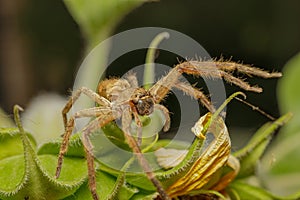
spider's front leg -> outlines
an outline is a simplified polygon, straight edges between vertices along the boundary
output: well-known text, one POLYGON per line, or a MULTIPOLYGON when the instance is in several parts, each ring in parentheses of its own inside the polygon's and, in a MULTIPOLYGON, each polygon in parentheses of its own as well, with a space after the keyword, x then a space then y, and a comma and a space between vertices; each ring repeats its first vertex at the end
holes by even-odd
POLYGON ((109 116, 112 116, 111 112, 111 108, 94 107, 94 108, 85 109, 77 112, 72 116, 70 118, 67 124, 65 129, 65 133, 63 134, 63 138, 59 153, 57 166, 55 176, 57 178, 59 178, 62 166, 63 160, 63 158, 66 153, 68 149, 69 140, 72 133, 74 129, 75 123, 75 119, 78 118, 87 117, 91 117, 108 116, 107 118, 112 121, 109 116))
POLYGON ((94 162, 93 150, 93 146, 89 138, 90 134, 92 133, 97 129, 101 128, 110 122, 114 120, 115 120, 115 118, 112 114, 108 115, 102 115, 98 117, 88 124, 82 131, 82 140, 85 152, 86 152, 87 165, 88 169, 88 182, 91 193, 94 200, 99 200, 99 198, 97 193, 96 182, 96 172, 94 162))
POLYGON ((88 177, 89 187, 94 200, 98 200, 99 198, 96 191, 96 177, 94 164, 93 147, 89 139, 89 135, 95 131, 95 130, 104 126, 115 119, 117 117, 113 115, 111 108, 94 107, 94 108, 85 109, 77 112, 70 118, 67 124, 66 129, 61 146, 59 154, 57 167, 56 170, 56 177, 57 179, 60 175, 61 170, 64 156, 67 151, 69 140, 74 128, 74 122, 76 118, 87 117, 97 117, 87 125, 82 131, 82 140, 84 148, 86 155, 88 170, 88 177))
MULTIPOLYGON (((130 125, 132 121, 132 112, 131 112, 129 107, 128 107, 123 110, 122 117, 122 128, 127 142, 130 147, 136 156, 139 163, 141 167, 142 167, 148 178, 153 184, 156 187, 158 192, 163 200, 171 200, 171 199, 165 191, 162 186, 160 182, 155 176, 148 162, 141 151, 140 147, 137 142, 132 136, 130 132, 130 125)), ((133 115, 137 116, 137 112, 133 115)))

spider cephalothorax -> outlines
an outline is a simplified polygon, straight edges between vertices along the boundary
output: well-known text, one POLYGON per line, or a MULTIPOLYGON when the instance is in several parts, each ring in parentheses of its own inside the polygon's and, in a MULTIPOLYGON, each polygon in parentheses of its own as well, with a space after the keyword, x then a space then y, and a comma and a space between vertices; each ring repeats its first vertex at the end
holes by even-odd
POLYGON ((121 119, 122 127, 126 141, 136 156, 138 161, 148 177, 156 188, 162 199, 170 199, 167 192, 163 188, 161 184, 156 178, 149 164, 141 152, 139 139, 137 141, 131 134, 131 123, 133 119, 138 127, 138 139, 140 137, 142 124, 139 118, 144 115, 148 115, 152 113, 154 109, 160 110, 164 115, 166 120, 163 130, 166 131, 170 128, 170 119, 168 109, 159 103, 163 100, 172 88, 176 88, 197 99, 212 113, 216 110, 215 109, 206 95, 202 93, 199 89, 195 88, 190 85, 180 81, 180 77, 183 73, 201 77, 220 79, 222 78, 228 82, 236 85, 245 90, 256 92, 262 92, 261 88, 256 86, 252 86, 243 80, 233 76, 231 72, 236 71, 250 76, 254 75, 266 78, 280 77, 282 73, 271 73, 246 65, 233 62, 219 61, 209 61, 189 61, 181 63, 174 67, 169 73, 154 84, 149 90, 139 87, 136 76, 132 74, 120 79, 116 78, 107 79, 99 83, 98 93, 84 87, 74 92, 62 111, 65 129, 63 140, 60 150, 59 155, 56 173, 58 179, 62 167, 63 157, 67 151, 69 139, 73 131, 76 118, 87 117, 93 118, 82 131, 82 142, 85 149, 88 166, 89 186, 94 200, 99 199, 96 189, 96 175, 94 166, 93 147, 88 136, 96 130, 117 119, 121 119), (68 121, 67 114, 82 92, 96 102, 97 106, 75 112, 68 121))
POLYGON ((150 115, 154 110, 154 100, 150 93, 146 90, 142 88, 137 88, 131 97, 131 101, 137 111, 138 114, 142 116, 146 115, 150 115))

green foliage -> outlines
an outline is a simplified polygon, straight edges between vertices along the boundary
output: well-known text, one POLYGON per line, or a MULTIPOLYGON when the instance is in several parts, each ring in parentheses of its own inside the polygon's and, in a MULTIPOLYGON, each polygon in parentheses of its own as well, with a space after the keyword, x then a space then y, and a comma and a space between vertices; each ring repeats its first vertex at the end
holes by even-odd
MULTIPOLYGON (((57 180, 51 175, 54 171, 56 165, 54 159, 56 160, 56 156, 49 155, 45 155, 38 157, 35 150, 35 143, 32 138, 26 134, 21 127, 18 132, 16 129, 1 129, 1 136, 2 140, 1 143, 6 144, 11 144, 10 146, 4 145, 0 146, 2 152, 13 152, 14 155, 3 154, 7 156, 7 157, 2 156, 0 163, 1 168, 0 179, 0 199, 41 199, 45 198, 60 199, 68 196, 78 189, 86 177, 86 167, 84 159, 73 160, 66 159, 66 169, 77 172, 75 173, 70 173, 67 171, 63 172, 61 179, 57 180)), ((17 116, 16 119, 20 120, 17 116)))
POLYGON ((72 15, 76 21, 79 25, 87 40, 89 44, 89 47, 92 47, 108 37, 111 32, 118 22, 130 11, 136 7, 147 1, 145 0, 92 0, 88 1, 82 0, 64 0, 64 1, 72 15))
MULTIPOLYGON (((69 150, 64 159, 64 163, 59 180, 54 178, 57 162, 57 155, 62 141, 55 141, 43 144, 39 149, 37 155, 37 148, 34 140, 29 133, 25 133, 16 110, 16 118, 19 129, 13 128, 4 128, 0 129, 1 142, 0 151, 1 155, 0 162, 0 198, 3 199, 92 199, 87 183, 87 166, 86 161, 83 156, 83 149, 79 134, 75 134, 70 140, 69 150)), ((97 184, 100 196, 100 199, 114 198, 121 199, 129 199, 139 190, 134 187, 123 184, 124 178, 120 185, 114 176, 99 170, 97 173, 97 184)), ((141 196, 148 196, 149 194, 140 193, 141 196)))
POLYGON ((292 115, 293 114, 289 113, 274 121, 273 123, 267 123, 260 128, 251 139, 246 146, 232 154, 240 160, 241 168, 239 173, 238 178, 248 177, 252 175, 255 175, 255 172, 257 165, 258 160, 261 158, 272 138, 273 134, 279 126, 281 126, 285 124, 291 119, 292 115))
MULTIPOLYGON (((2 156, 0 162, 0 199, 22 199, 26 198, 33 199, 49 198, 54 199, 92 199, 87 183, 87 168, 82 144, 80 138, 80 133, 73 135, 70 140, 69 151, 65 157, 61 175, 59 179, 54 179, 57 161, 57 156, 61 140, 52 141, 44 144, 37 149, 34 139, 29 133, 25 133, 19 119, 17 111, 16 114, 16 120, 19 129, 13 128, 4 128, 0 130, 1 140, 0 152, 2 156)), ((290 197, 281 198, 274 195, 260 187, 256 187, 248 184, 244 179, 254 175, 257 162, 260 158, 269 142, 272 135, 277 128, 285 124, 290 118, 292 114, 287 114, 272 123, 268 123, 258 130, 254 136, 245 147, 234 154, 239 160, 241 167, 236 179, 228 186, 226 190, 232 199, 243 199, 247 198, 264 199, 285 199, 290 197)), ((152 199, 157 195, 156 190, 151 183, 143 173, 124 172, 131 164, 133 157, 125 165, 121 171, 115 170, 101 164, 101 158, 97 166, 97 190, 100 195, 100 199, 152 199)), ((195 163, 199 164, 210 165, 208 161, 211 155, 210 151, 223 152, 216 149, 222 146, 222 134, 226 134, 226 132, 220 134, 215 140, 221 140, 212 145, 207 153, 202 151, 204 138, 196 137, 193 143, 188 149, 187 156, 183 159, 179 165, 169 170, 156 172, 157 178, 162 182, 164 187, 166 188, 178 181, 191 169, 195 163)), ((204 188, 210 187, 222 179, 222 178, 228 171, 226 164, 217 167, 209 168, 209 173, 214 173, 209 177, 214 181, 204 185, 203 190, 198 189, 192 192, 193 195, 201 194, 209 192, 211 194, 220 194, 216 191, 207 190, 204 188)), ((97 135, 106 135, 109 139, 111 135, 118 144, 122 146, 122 134, 115 134, 117 127, 112 123, 106 129, 106 134, 98 133, 97 135)), ((165 145, 172 141, 165 141, 159 142, 155 139, 148 143, 143 151, 149 151, 165 145)), ((210 119, 203 124, 203 128, 200 127, 196 130, 202 130, 203 137, 209 129, 210 123, 214 123, 215 118, 223 107, 221 107, 210 119)), ((186 145, 175 142, 171 148, 180 148, 186 145)), ((152 153, 152 157, 146 157, 152 163, 156 162, 155 156, 152 153)), ((229 102, 230 98, 224 104, 229 102)))
POLYGON ((285 125, 291 118, 293 114, 289 113, 271 123, 267 123, 260 128, 255 134, 245 147, 236 152, 232 154, 239 159, 241 165, 239 173, 235 180, 231 183, 227 190, 233 199, 262 199, 260 200, 268 199, 285 199, 289 197, 277 197, 266 190, 262 187, 257 187, 247 183, 247 178, 254 176, 256 176, 256 172, 258 165, 259 160, 260 160, 274 133, 279 127, 285 125))
MULTIPOLYGON (((99 197, 101 199, 130 199, 134 194, 138 192, 136 188, 125 185, 123 185, 117 190, 115 190, 116 178, 113 176, 104 172, 100 171, 98 171, 96 175, 97 175, 97 185, 99 197), (105 187, 102 186, 105 185, 105 187)), ((87 183, 85 183, 78 189, 74 195, 70 196, 64 200, 79 200, 83 199, 88 200, 92 200, 92 198, 87 183)))
POLYGON ((241 181, 236 181, 232 183, 229 190, 229 193, 233 200, 253 199, 258 200, 272 200, 279 199, 277 198, 268 192, 263 189, 262 188, 253 186, 241 181))
POLYGON ((260 175, 265 185, 273 192, 279 195, 288 195, 299 192, 300 184, 299 180, 300 178, 300 172, 299 168, 300 164, 300 150, 299 146, 300 136, 300 94, 299 90, 300 78, 299 80, 300 72, 300 53, 289 60, 283 69, 283 77, 279 80, 278 93, 279 106, 282 113, 287 112, 292 112, 293 116, 290 122, 282 128, 276 139, 266 154, 263 159, 260 175))
POLYGON ((295 135, 300 129, 300 123, 299 125, 300 117, 300 102, 299 104, 300 97, 299 86, 300 82, 299 78, 300 72, 300 52, 299 54, 290 59, 286 64, 283 69, 283 77, 279 80, 278 89, 278 97, 279 105, 281 113, 292 112, 294 114, 293 118, 289 124, 283 129, 284 133, 280 135, 280 139, 295 135))

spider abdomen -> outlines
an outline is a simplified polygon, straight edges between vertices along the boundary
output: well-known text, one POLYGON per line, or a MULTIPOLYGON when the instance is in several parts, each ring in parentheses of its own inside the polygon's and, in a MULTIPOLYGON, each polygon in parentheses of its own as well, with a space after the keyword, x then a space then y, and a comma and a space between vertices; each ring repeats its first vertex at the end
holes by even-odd
MULTIPOLYGON (((111 78, 112 79, 107 79, 100 82, 98 86, 98 93, 99 95, 104 97, 107 99, 112 102, 118 100, 120 100, 120 96, 123 95, 124 97, 124 92, 128 92, 126 91, 131 88, 131 87, 127 80, 123 79, 111 78)), ((126 96, 128 96, 127 94, 126 96)))

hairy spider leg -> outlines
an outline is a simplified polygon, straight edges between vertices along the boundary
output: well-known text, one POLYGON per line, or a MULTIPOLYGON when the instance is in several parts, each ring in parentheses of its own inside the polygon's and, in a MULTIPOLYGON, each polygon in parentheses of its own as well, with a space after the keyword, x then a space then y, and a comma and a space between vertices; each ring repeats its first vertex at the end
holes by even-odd
MULTIPOLYGON (((273 72, 271 73, 258 68, 254 67, 253 66, 240 63, 238 63, 227 61, 215 61, 214 63, 217 68, 223 71, 227 71, 231 72, 236 70, 237 71, 245 74, 249 76, 252 75, 253 75, 264 78, 278 78, 282 76, 282 73, 278 72, 273 72)), ((203 63, 205 63, 204 61, 203 63)))
POLYGON ((55 177, 59 178, 62 166, 63 160, 63 158, 68 149, 69 140, 72 133, 75 125, 74 123, 76 118, 91 117, 99 117, 103 116, 104 119, 100 118, 104 121, 99 124, 102 126, 101 124, 105 124, 111 121, 112 121, 110 116, 112 116, 111 111, 112 110, 108 108, 94 107, 92 108, 86 109, 76 112, 69 120, 66 126, 65 133, 64 132, 62 143, 60 149, 58 160, 55 177))
POLYGON ((95 130, 104 126, 115 119, 116 117, 111 114, 111 115, 104 116, 100 116, 95 119, 92 121, 83 129, 82 134, 82 139, 83 145, 86 153, 88 172, 88 180, 89 186, 92 196, 94 200, 98 200, 99 199, 96 188, 96 174, 94 162, 93 150, 93 146, 90 141, 89 136, 95 130))
MULTIPOLYGON (((181 82, 179 80, 180 76, 186 71, 181 70, 180 65, 177 65, 176 67, 171 70, 170 71, 167 75, 162 78, 154 85, 149 89, 150 94, 154 97, 155 102, 158 104, 161 100, 165 98, 165 97, 173 87, 175 87, 180 90, 187 94, 200 100, 200 101, 210 112, 214 112, 216 110, 215 109, 208 98, 199 90, 181 82)), ((184 66, 184 63, 181 64, 184 66)))
POLYGON ((280 77, 281 73, 276 72, 270 73, 260 69, 251 67, 247 65, 232 63, 234 62, 198 61, 186 61, 175 66, 166 76, 162 78, 154 85, 149 89, 150 93, 154 96, 155 102, 158 103, 167 95, 169 91, 172 87, 176 87, 177 83, 177 88, 190 95, 198 98, 205 107, 211 112, 215 110, 206 96, 201 94, 201 91, 192 88, 185 85, 181 84, 178 80, 183 73, 207 78, 212 78, 223 79, 230 83, 234 84, 243 89, 249 91, 258 92, 262 92, 262 88, 255 86, 251 86, 246 82, 239 78, 235 77, 225 71, 232 71, 236 70, 249 75, 249 74, 265 78, 273 78, 280 77), (198 94, 196 95, 192 93, 198 94))
POLYGON ((138 81, 135 73, 128 73, 125 78, 129 83, 130 84, 132 88, 138 88, 139 86, 138 85, 138 81))
POLYGON ((154 108, 159 110, 162 111, 163 114, 165 118, 165 121, 163 129, 164 132, 168 131, 170 128, 171 118, 170 120, 169 110, 164 106, 160 104, 154 104, 154 108))
POLYGON ((237 78, 230 74, 224 71, 218 69, 214 63, 206 62, 190 61, 179 64, 174 68, 176 69, 177 67, 177 70, 182 72, 183 73, 189 74, 202 77, 209 78, 223 79, 230 83, 234 84, 245 90, 249 91, 258 92, 262 92, 262 88, 255 86, 251 86, 246 82, 238 78, 237 78))
POLYGON ((223 62, 207 61, 203 62, 195 61, 189 61, 179 64, 174 68, 176 68, 183 73, 190 74, 203 77, 223 79, 230 83, 232 83, 245 90, 255 92, 262 92, 262 88, 255 86, 251 86, 246 82, 239 78, 235 77, 231 74, 225 71, 231 71, 236 70, 242 73, 249 74, 264 78, 273 78, 280 77, 282 73, 273 72, 275 73, 270 73, 266 71, 262 70, 258 68, 250 67, 248 65, 238 64, 231 62, 223 62))
MULTIPOLYGON (((138 115, 138 113, 135 107, 135 106, 130 103, 132 105, 130 105, 132 112, 133 115, 136 123, 137 125, 137 145, 140 146, 142 142, 142 123, 138 115)), ((130 123, 131 125, 131 120, 130 123)))
POLYGON ((122 117, 122 127, 124 134, 125 137, 128 144, 131 148, 136 156, 139 163, 143 169, 146 174, 148 178, 153 184, 156 188, 162 199, 167 200, 171 200, 171 199, 167 194, 163 188, 160 182, 155 176, 148 162, 143 155, 137 142, 132 136, 130 133, 130 126, 132 119, 132 112, 131 112, 129 107, 123 110, 122 117))
POLYGON ((188 95, 195 98, 196 99, 200 99, 200 101, 204 107, 205 106, 209 111, 209 112, 213 113, 217 110, 215 108, 204 93, 200 90, 191 86, 192 85, 182 82, 178 82, 173 86, 176 88, 182 91, 188 95))
POLYGON ((91 99, 95 102, 101 106, 108 107, 110 107, 110 102, 105 98, 96 93, 88 88, 84 87, 81 87, 72 94, 62 111, 62 113, 64 125, 65 129, 67 126, 67 114, 75 103, 82 93, 89 97, 91 99))

